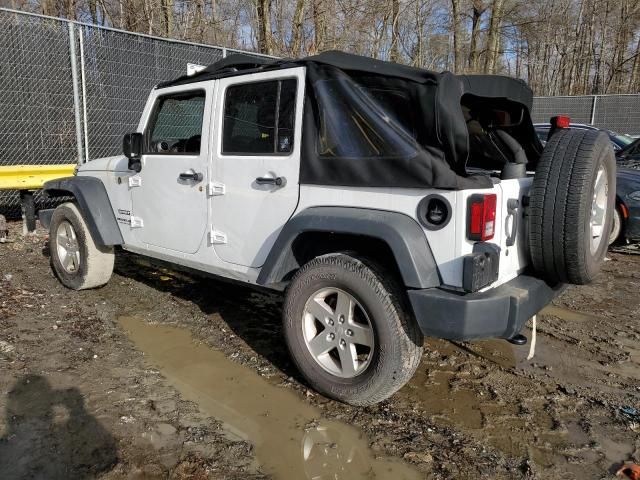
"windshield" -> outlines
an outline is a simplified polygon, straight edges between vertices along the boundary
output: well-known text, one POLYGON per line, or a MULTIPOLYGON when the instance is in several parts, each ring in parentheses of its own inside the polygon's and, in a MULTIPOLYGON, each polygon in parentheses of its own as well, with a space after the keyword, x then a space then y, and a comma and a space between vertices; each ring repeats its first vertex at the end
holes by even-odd
POLYGON ((613 132, 611 132, 611 137, 612 141, 622 148, 626 147, 626 146, 631 144, 634 140, 633 138, 625 134, 620 134, 613 132))
POLYGON ((640 156, 640 139, 637 139, 631 144, 624 148, 624 150, 617 155, 626 158, 633 158, 637 160, 640 156))

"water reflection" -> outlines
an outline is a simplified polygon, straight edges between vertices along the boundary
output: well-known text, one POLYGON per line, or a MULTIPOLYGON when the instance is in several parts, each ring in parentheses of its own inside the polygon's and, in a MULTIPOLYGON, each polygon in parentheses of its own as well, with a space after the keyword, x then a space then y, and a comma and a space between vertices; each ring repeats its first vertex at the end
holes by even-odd
POLYGON ((291 391, 268 382, 253 371, 228 359, 223 353, 194 342, 189 332, 180 328, 150 325, 135 317, 121 317, 120 322, 135 345, 144 352, 147 360, 160 369, 162 373, 181 393, 184 398, 198 404, 202 410, 221 422, 231 438, 247 440, 254 445, 256 456, 262 470, 278 479, 390 479, 397 480, 422 478, 417 472, 401 460, 374 458, 369 449, 367 440, 359 430, 340 422, 315 422, 321 416, 318 410, 291 391))
POLYGON ((304 470, 307 478, 319 480, 326 479, 347 479, 361 476, 370 470, 370 460, 358 445, 363 441, 359 438, 349 438, 350 433, 331 425, 320 425, 306 431, 302 440, 302 456, 304 463, 304 470))

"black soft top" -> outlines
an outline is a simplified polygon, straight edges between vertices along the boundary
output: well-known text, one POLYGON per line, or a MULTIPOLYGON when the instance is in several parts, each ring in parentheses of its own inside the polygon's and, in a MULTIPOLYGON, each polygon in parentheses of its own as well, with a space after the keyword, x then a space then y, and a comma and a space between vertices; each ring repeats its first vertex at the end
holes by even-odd
POLYGON ((530 162, 536 162, 541 148, 530 118, 533 93, 524 81, 503 76, 491 75, 455 75, 449 72, 440 73, 337 51, 331 51, 300 59, 274 59, 238 54, 232 55, 191 76, 186 76, 160 84, 157 89, 252 73, 307 66, 307 83, 300 178, 301 183, 350 186, 464 189, 492 187, 492 180, 484 174, 469 175, 466 168, 473 147, 479 144, 476 137, 483 135, 467 125, 494 108, 520 113, 519 122, 504 129, 522 145, 530 162))

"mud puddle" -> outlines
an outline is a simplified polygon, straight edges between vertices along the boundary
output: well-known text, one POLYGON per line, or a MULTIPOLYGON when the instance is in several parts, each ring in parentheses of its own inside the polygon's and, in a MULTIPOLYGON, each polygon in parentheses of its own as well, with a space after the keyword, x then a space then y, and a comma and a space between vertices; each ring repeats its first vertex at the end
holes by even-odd
POLYGON ((405 390, 412 402, 422 407, 435 421, 459 428, 475 435, 492 446, 515 456, 528 455, 540 465, 551 465, 559 461, 554 451, 568 444, 570 432, 553 430, 554 421, 544 409, 545 399, 532 400, 525 406, 506 401, 490 392, 492 383, 497 382, 497 377, 492 377, 491 369, 485 368, 486 362, 508 369, 528 369, 532 366, 526 359, 528 348, 517 348, 501 340, 480 341, 467 344, 434 339, 428 339, 426 349, 437 354, 434 359, 424 362, 424 368, 418 370, 405 390), (462 360, 466 353, 473 358, 468 364, 462 360), (535 415, 522 415, 522 410, 536 411, 535 415), (540 437, 544 431, 544 440, 540 437))
POLYGON ((133 343, 145 354, 148 362, 157 367, 167 379, 185 398, 198 404, 202 411, 222 422, 230 435, 249 441, 255 446, 255 453, 262 470, 277 479, 329 478, 336 479, 417 479, 422 477, 401 460, 376 458, 369 449, 367 439, 357 429, 341 423, 324 421, 316 408, 300 400, 295 393, 270 383, 251 370, 228 359, 223 353, 194 342, 189 332, 181 328, 151 325, 136 317, 120 317, 120 323, 133 343))
POLYGON ((547 305, 538 315, 548 315, 557 317, 563 320, 574 322, 576 321, 581 322, 590 321, 594 321, 597 323, 606 322, 606 320, 602 317, 588 313, 577 311, 554 305, 547 305))
MULTIPOLYGON (((567 349, 563 342, 545 335, 538 335, 535 358, 527 360, 529 345, 519 347, 502 340, 487 340, 467 343, 428 339, 425 348, 427 356, 406 388, 402 390, 410 404, 420 406, 433 421, 460 429, 510 456, 530 458, 535 464, 547 468, 562 468, 577 475, 584 475, 597 458, 603 458, 610 464, 621 458, 628 458, 634 450, 634 437, 618 433, 612 436, 610 430, 616 420, 601 416, 588 425, 571 405, 580 390, 587 394, 593 389, 614 394, 619 392, 619 386, 605 384, 602 379, 608 379, 607 372, 611 371, 622 377, 637 378, 637 354, 631 347, 630 361, 623 365, 617 364, 605 367, 591 357, 585 357, 567 349), (546 379, 541 382, 526 379, 546 379), (636 369, 633 374, 626 371, 636 369)), ((603 321, 602 317, 553 306, 545 309, 544 314, 560 317, 564 321, 603 321)))

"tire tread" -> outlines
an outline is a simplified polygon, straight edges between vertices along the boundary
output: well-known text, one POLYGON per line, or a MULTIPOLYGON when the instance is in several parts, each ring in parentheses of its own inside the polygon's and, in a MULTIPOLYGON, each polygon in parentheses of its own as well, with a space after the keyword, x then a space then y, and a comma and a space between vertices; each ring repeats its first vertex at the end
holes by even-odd
POLYGON ((529 225, 529 239, 532 263, 535 270, 552 283, 565 283, 582 284, 589 283, 595 275, 593 265, 599 266, 607 247, 599 250, 590 265, 588 239, 583 226, 589 221, 594 170, 602 162, 607 164, 609 176, 614 169, 612 151, 605 133, 594 130, 571 129, 556 132, 548 142, 538 164, 530 194, 529 225))
POLYGON ((307 263, 296 273, 288 289, 283 310, 283 321, 286 330, 288 321, 295 323, 297 312, 293 299, 307 296, 307 279, 312 278, 315 272, 325 268, 345 270, 354 274, 372 290, 380 301, 398 344, 390 350, 380 349, 381 361, 395 362, 391 377, 381 378, 382 369, 374 375, 374 379, 350 389, 348 394, 340 395, 322 388, 307 372, 305 366, 293 355, 294 362, 310 384, 323 394, 353 405, 363 406, 378 403, 388 398, 410 380, 421 361, 423 349, 423 336, 416 322, 412 316, 408 301, 392 273, 373 259, 362 257, 358 258, 348 252, 323 255, 315 258, 307 263))

